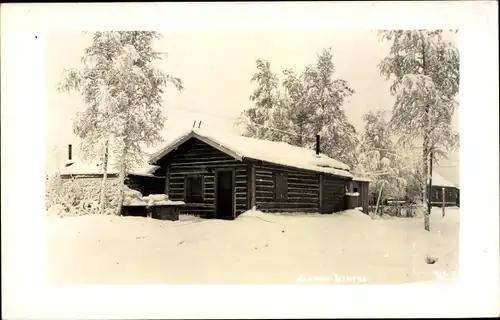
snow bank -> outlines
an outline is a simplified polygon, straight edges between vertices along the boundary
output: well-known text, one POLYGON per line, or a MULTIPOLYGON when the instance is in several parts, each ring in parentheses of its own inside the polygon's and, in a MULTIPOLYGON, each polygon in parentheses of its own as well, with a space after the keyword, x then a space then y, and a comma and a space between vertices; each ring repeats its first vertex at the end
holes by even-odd
POLYGON ((358 192, 354 192, 350 193, 352 192, 347 192, 346 195, 349 196, 358 197, 359 195, 359 193, 358 192))
POLYGON ((347 210, 336 213, 334 213, 331 215, 338 216, 342 216, 347 217, 351 219, 355 219, 357 221, 370 221, 372 220, 370 216, 366 214, 359 210, 353 209, 349 209, 351 210, 347 210))
POLYGON ((455 207, 446 207, 445 210, 445 215, 443 218, 442 213, 442 209, 440 208, 433 207, 431 211, 430 219, 431 223, 434 222, 442 222, 454 224, 459 224, 460 220, 460 212, 459 208, 455 207))
POLYGON ((248 218, 255 218, 267 221, 274 219, 272 214, 265 213, 254 208, 251 210, 249 210, 240 214, 236 219, 236 220, 240 220, 248 218))
POLYGON ((187 140, 192 137, 197 137, 208 140, 220 147, 227 149, 240 158, 247 158, 264 161, 271 163, 333 174, 352 178, 353 176, 349 171, 349 166, 337 160, 330 158, 323 154, 317 156, 314 150, 293 146, 286 143, 255 139, 242 136, 231 133, 214 130, 197 129, 195 128, 182 133, 170 143, 159 149, 151 158, 149 163, 154 163, 166 154, 169 150, 173 146, 187 140))
POLYGON ((249 210, 233 221, 189 217, 178 221, 163 221, 154 219, 108 216, 88 216, 69 219, 48 219, 47 266, 49 281, 53 283, 122 284, 276 284, 304 283, 313 284, 320 282, 345 283, 357 277, 365 277, 368 284, 386 284, 428 281, 434 281, 456 272, 458 264, 458 225, 454 223, 458 210, 449 210, 443 219, 438 218, 439 210, 433 210, 430 232, 424 231, 422 219, 398 218, 374 220, 356 210, 348 210, 337 214, 292 216, 267 214, 256 210, 249 210), (425 262, 430 256, 435 260, 432 265, 425 262), (271 224, 260 219, 270 220, 271 224))
POLYGON ((257 216, 264 215, 264 213, 258 210, 255 209, 257 208, 251 208, 253 209, 244 212, 239 215, 238 218, 249 217, 253 217, 257 216))
POLYGON ((54 204, 56 205, 52 205, 48 208, 47 213, 48 216, 57 217, 62 217, 68 214, 67 213, 67 212, 62 204, 54 204))

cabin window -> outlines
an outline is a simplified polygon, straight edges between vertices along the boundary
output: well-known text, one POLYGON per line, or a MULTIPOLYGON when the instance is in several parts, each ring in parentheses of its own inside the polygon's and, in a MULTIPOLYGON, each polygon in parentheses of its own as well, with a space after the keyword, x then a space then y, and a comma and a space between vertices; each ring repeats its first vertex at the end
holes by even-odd
POLYGON ((279 201, 281 200, 282 201, 287 199, 287 177, 286 173, 278 172, 276 173, 275 174, 275 200, 279 201))
POLYGON ((353 192, 355 193, 358 192, 358 188, 354 187, 356 188, 353 188, 353 192))
POLYGON ((186 176, 185 185, 185 197, 186 201, 191 202, 199 202, 203 200, 203 176, 186 176))

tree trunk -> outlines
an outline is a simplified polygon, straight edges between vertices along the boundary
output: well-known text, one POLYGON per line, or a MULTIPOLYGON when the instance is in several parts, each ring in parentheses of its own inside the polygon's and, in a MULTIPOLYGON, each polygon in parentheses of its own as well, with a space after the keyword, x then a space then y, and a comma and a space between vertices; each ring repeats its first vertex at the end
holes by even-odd
POLYGON ((429 184, 428 188, 429 192, 428 199, 427 212, 426 212, 424 224, 425 230, 430 231, 430 217, 432 206, 431 202, 432 182, 433 159, 433 154, 434 153, 430 152, 429 161, 429 171, 428 178, 429 184))
POLYGON ((119 174, 118 178, 119 192, 118 202, 116 210, 116 215, 121 215, 123 206, 124 197, 125 181, 127 174, 127 169, 128 171, 127 164, 128 166, 127 159, 128 152, 129 146, 129 141, 127 136, 128 132, 128 117, 127 119, 125 129, 124 145, 121 156, 120 162, 121 162, 119 174))
MULTIPOLYGON (((423 173, 425 177, 424 182, 423 190, 424 224, 424 229, 430 232, 430 224, 429 217, 428 213, 430 212, 430 202, 427 201, 427 198, 430 198, 430 194, 427 194, 428 186, 428 182, 430 182, 427 162, 429 158, 429 123, 430 119, 429 118, 430 106, 428 103, 425 107, 424 122, 424 130, 423 153, 423 161, 424 159, 423 168, 423 173)), ((422 49, 422 71, 425 76, 426 73, 425 44, 422 49)), ((425 41, 421 42, 425 43, 425 41)))
POLYGON ((125 145, 120 159, 121 163, 118 178, 119 193, 117 206, 116 210, 116 215, 121 215, 123 206, 124 196, 125 182, 127 170, 126 162, 127 146, 125 141, 125 145))
POLYGON ((119 174, 118 180, 119 190, 119 194, 117 206, 116 211, 116 215, 121 215, 123 206, 124 196, 125 181, 126 175, 126 167, 123 163, 122 165, 119 174))
MULTIPOLYGON (((382 193, 382 191, 384 183, 382 183, 378 198, 376 205, 375 211, 375 215, 377 215, 378 211, 378 209, 382 193)), ((383 215, 382 213, 381 215, 383 215)))
POLYGON ((427 195, 428 188, 428 163, 427 140, 427 136, 425 135, 423 147, 424 151, 423 152, 423 175, 424 177, 423 182, 423 186, 422 190, 423 194, 423 199, 424 221, 424 229, 428 231, 430 230, 429 219, 428 214, 427 216, 428 208, 428 200, 427 202, 428 194, 427 195))
POLYGON ((106 193, 107 170, 108 164, 108 141, 106 141, 105 144, 105 150, 103 164, 103 177, 101 185, 100 193, 100 197, 99 214, 104 214, 105 207, 106 193))
POLYGON ((299 138, 298 143, 299 141, 299 146, 302 147, 303 145, 303 124, 300 124, 299 127, 299 138))
POLYGON ((445 202, 446 204, 445 199, 445 189, 443 186, 442 191, 442 217, 445 217, 445 202))

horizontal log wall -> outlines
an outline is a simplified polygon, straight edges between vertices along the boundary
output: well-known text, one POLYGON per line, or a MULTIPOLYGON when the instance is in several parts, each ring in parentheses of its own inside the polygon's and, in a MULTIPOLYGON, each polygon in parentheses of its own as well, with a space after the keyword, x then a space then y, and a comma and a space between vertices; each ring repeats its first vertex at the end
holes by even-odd
MULTIPOLYGON (((445 205, 449 206, 454 205, 458 203, 458 190, 457 188, 449 187, 445 187, 445 205)), ((438 186, 432 186, 431 197, 431 203, 432 205, 441 206, 442 204, 442 187, 438 186)))
POLYGON ((322 212, 327 213, 338 212, 344 210, 345 204, 345 187, 349 185, 349 180, 342 179, 338 177, 326 174, 324 174, 323 181, 323 205, 322 212))
POLYGON ((248 172, 246 164, 241 164, 241 166, 236 167, 235 170, 235 215, 238 216, 242 213, 248 210, 248 198, 247 200, 248 192, 248 172))
POLYGON ((319 212, 319 174, 309 172, 295 169, 263 164, 255 166, 255 199, 257 208, 262 211, 267 212, 319 212), (287 200, 275 201, 274 173, 283 172, 287 174, 287 200))
POLYGON ((160 177, 149 177, 129 175, 127 178, 126 183, 130 188, 140 191, 143 196, 146 196, 152 194, 162 194, 164 191, 164 186, 165 182, 164 178, 160 177))
POLYGON ((214 169, 230 168, 234 170, 235 176, 234 209, 236 217, 237 216, 247 210, 248 205, 247 200, 247 165, 218 150, 203 142, 193 138, 185 143, 166 157, 159 164, 164 167, 168 166, 167 188, 170 199, 176 201, 185 201, 187 206, 181 209, 181 214, 190 214, 205 217, 213 217, 215 213, 215 173, 214 169), (201 174, 204 178, 204 194, 203 201, 195 203, 190 203, 185 200, 185 176, 192 174, 201 174))

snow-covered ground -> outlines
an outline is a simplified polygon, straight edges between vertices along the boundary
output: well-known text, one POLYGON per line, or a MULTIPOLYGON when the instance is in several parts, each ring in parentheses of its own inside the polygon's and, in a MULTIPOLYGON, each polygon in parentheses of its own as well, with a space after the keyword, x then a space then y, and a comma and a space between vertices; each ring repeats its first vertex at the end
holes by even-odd
POLYGON ((47 217, 47 264, 48 280, 53 283, 122 284, 195 284, 259 283, 263 284, 304 283, 310 284, 333 283, 403 283, 419 281, 430 281, 456 274, 458 270, 459 230, 459 208, 447 208, 445 217, 441 218, 441 209, 435 207, 431 216, 431 233, 423 230, 423 218, 397 218, 373 219, 356 210, 330 215, 303 215, 295 216, 247 212, 234 221, 200 219, 192 217, 183 216, 179 222, 163 221, 146 218, 91 215, 65 218, 47 217), (426 263, 427 258, 438 260, 433 264, 426 263))

